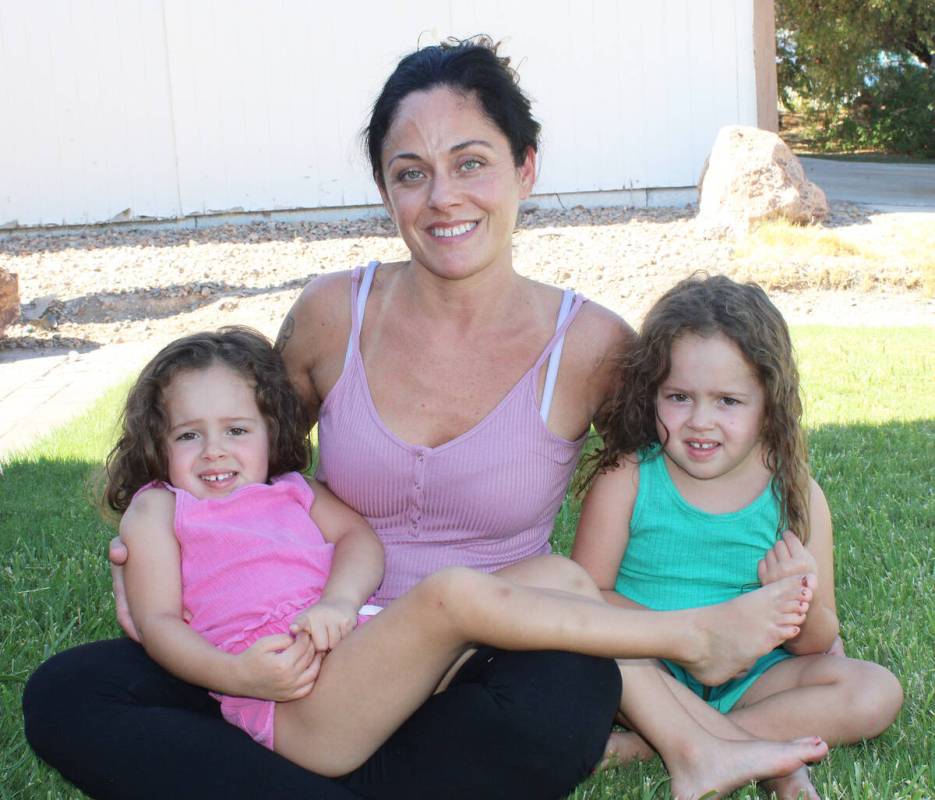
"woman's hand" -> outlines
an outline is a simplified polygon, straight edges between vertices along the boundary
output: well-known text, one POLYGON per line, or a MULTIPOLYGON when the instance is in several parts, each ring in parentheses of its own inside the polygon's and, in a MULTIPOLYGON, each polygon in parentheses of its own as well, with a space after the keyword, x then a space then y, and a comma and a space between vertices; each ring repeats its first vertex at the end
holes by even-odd
POLYGON ((302 632, 294 638, 288 634, 280 634, 263 637, 236 657, 235 681, 240 695, 281 702, 291 701, 306 696, 311 692, 320 671, 323 653, 315 650, 307 633, 302 632))
POLYGON ((765 556, 758 564, 757 573, 760 582, 763 586, 794 575, 813 573, 818 575, 818 566, 815 558, 792 532, 787 530, 782 534, 782 538, 767 552, 765 556))
POLYGON ((357 626, 357 608, 355 603, 334 599, 323 599, 295 617, 290 629, 295 634, 305 633, 309 636, 316 651, 322 654, 332 649, 357 626))
POLYGON ((125 585, 123 567, 128 557, 128 549, 119 537, 114 537, 110 542, 108 553, 110 565, 117 620, 121 628, 130 639, 138 643, 142 642, 140 634, 132 618, 129 607, 125 585))

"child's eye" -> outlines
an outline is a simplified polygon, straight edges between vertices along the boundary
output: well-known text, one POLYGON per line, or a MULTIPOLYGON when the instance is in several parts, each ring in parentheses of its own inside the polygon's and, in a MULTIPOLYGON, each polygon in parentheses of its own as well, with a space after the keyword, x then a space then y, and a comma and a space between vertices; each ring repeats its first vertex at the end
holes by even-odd
POLYGON ((402 171, 397 174, 397 180, 402 183, 407 183, 417 181, 424 177, 424 174, 422 170, 414 168, 409 168, 402 171))
POLYGON ((197 433, 190 431, 186 431, 176 437, 176 441, 189 441, 193 440, 197 438, 197 433))
POLYGON ((233 427, 229 430, 229 434, 233 436, 240 436, 249 432, 246 429, 241 427, 233 427))
POLYGON ((463 172, 471 172, 477 170, 483 166, 483 162, 475 158, 468 158, 459 165, 459 169, 463 172))
POLYGON ((730 397, 722 397, 722 401, 725 405, 730 407, 735 406, 740 404, 740 401, 734 398, 730 397))
POLYGON ((687 395, 680 393, 672 393, 667 396, 667 400, 668 399, 678 403, 686 402, 688 399, 687 395))

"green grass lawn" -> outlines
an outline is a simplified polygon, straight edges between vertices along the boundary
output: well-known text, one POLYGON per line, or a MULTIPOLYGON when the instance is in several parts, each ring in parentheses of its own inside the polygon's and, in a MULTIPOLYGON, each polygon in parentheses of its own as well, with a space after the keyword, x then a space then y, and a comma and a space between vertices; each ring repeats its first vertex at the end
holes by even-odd
MULTIPOLYGON (((826 492, 835 520, 838 603, 848 654, 883 663, 901 678, 906 694, 905 707, 893 727, 874 742, 836 750, 812 772, 823 798, 921 800, 935 796, 935 685, 933 665, 935 646, 935 515, 933 511, 935 440, 935 336, 931 329, 847 329, 807 327, 794 330, 805 392, 813 473, 826 492)), ((23 686, 32 669, 53 653, 80 643, 120 634, 113 619, 105 551, 111 532, 89 502, 91 480, 112 440, 112 425, 121 404, 120 390, 114 390, 91 411, 4 467, 0 488, 0 798, 65 798, 82 796, 34 757, 23 738, 20 702, 23 686)), ((597 775, 572 795, 576 800, 668 798, 666 775, 658 761, 597 775)), ((570 497, 560 516, 555 535, 557 547, 567 553, 577 517, 577 503, 570 497)), ((752 785, 733 797, 757 797, 752 785)))

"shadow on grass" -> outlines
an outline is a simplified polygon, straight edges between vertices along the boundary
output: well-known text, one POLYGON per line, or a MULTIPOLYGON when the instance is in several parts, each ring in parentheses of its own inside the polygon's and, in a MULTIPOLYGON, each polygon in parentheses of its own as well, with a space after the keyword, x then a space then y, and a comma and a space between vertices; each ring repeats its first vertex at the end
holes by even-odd
MULTIPOLYGON (((897 798, 905 800, 931 796, 935 785, 930 767, 935 761, 935 733, 931 722, 932 676, 931 652, 935 652, 935 544, 932 533, 935 528, 935 463, 932 459, 935 419, 878 424, 824 425, 808 432, 813 474, 828 499, 834 521, 836 594, 842 633, 849 656, 880 662, 896 674, 905 689, 905 706, 893 726, 876 740, 836 750, 812 771, 813 781, 823 798, 897 798)), ((658 762, 631 765, 593 777, 570 796, 576 800, 663 800, 671 797, 665 771, 658 762)), ((568 497, 557 521, 552 543, 560 552, 569 553, 577 520, 578 502, 568 497)), ((758 798, 757 791, 749 785, 731 797, 758 798)))
MULTIPOLYGON (((825 425, 810 432, 813 473, 828 497, 835 521, 837 598, 848 654, 884 663, 902 679, 906 694, 905 708, 892 728, 875 741, 837 751, 813 771, 813 780, 824 798, 891 798, 898 800, 930 796, 934 787, 927 765, 935 762, 935 746, 929 704, 931 697, 931 654, 935 649, 935 599, 933 541, 932 440, 935 435, 935 419, 870 425, 825 425)), ((88 501, 88 482, 98 465, 90 460, 56 460, 45 458, 9 463, 0 482, 0 739, 4 744, 0 771, 12 796, 64 796, 60 779, 31 755, 23 737, 19 700, 27 676, 52 653, 85 642, 119 635, 113 616, 105 548, 112 532, 88 501)), ((658 763, 632 766, 594 777, 572 796, 580 800, 631 800, 669 797, 665 773, 658 763)), ((557 550, 568 553, 578 515, 578 501, 568 498, 557 521, 555 538, 557 550)), ((755 798, 756 790, 747 786, 733 797, 755 798)))
MULTIPOLYGON (((0 483, 3 501, 0 511, 0 567, 4 588, 0 602, 0 645, 4 662, 14 654, 7 645, 16 641, 15 655, 19 660, 32 653, 31 667, 63 645, 68 646, 116 632, 113 621, 106 553, 112 531, 92 503, 92 484, 100 465, 90 462, 41 458, 34 461, 14 461, 6 465, 0 483), (60 634, 65 628, 72 632, 64 639, 60 634)), ((7 674, 19 672, 0 663, 0 673, 7 674)))

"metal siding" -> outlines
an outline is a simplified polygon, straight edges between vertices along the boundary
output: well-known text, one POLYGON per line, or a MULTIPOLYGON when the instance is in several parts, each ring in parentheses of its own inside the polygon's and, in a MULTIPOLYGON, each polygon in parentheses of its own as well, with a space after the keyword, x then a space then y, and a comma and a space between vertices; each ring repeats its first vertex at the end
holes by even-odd
POLYGON ((55 224, 106 220, 130 207, 133 214, 162 216, 178 214, 166 81, 163 68, 165 48, 161 35, 161 4, 152 0, 127 3, 50 1, 43 4, 6 3, 0 9, 3 44, 0 53, 0 74, 4 75, 2 107, 4 118, 0 131, 0 169, 5 187, 0 192, 0 223, 16 219, 21 224, 55 224))
POLYGON ((0 224, 16 219, 20 225, 102 222, 129 207, 134 215, 165 217, 223 211, 330 207, 379 203, 357 135, 382 81, 402 54, 450 34, 465 36, 483 31, 503 40, 544 128, 537 193, 572 193, 692 186, 719 127, 730 123, 756 124, 753 0, 668 0, 662 3, 616 0, 541 0, 534 9, 497 0, 332 5, 291 0, 147 0, 13 1, 0 4, 0 90, 5 120, 0 129, 0 224))

